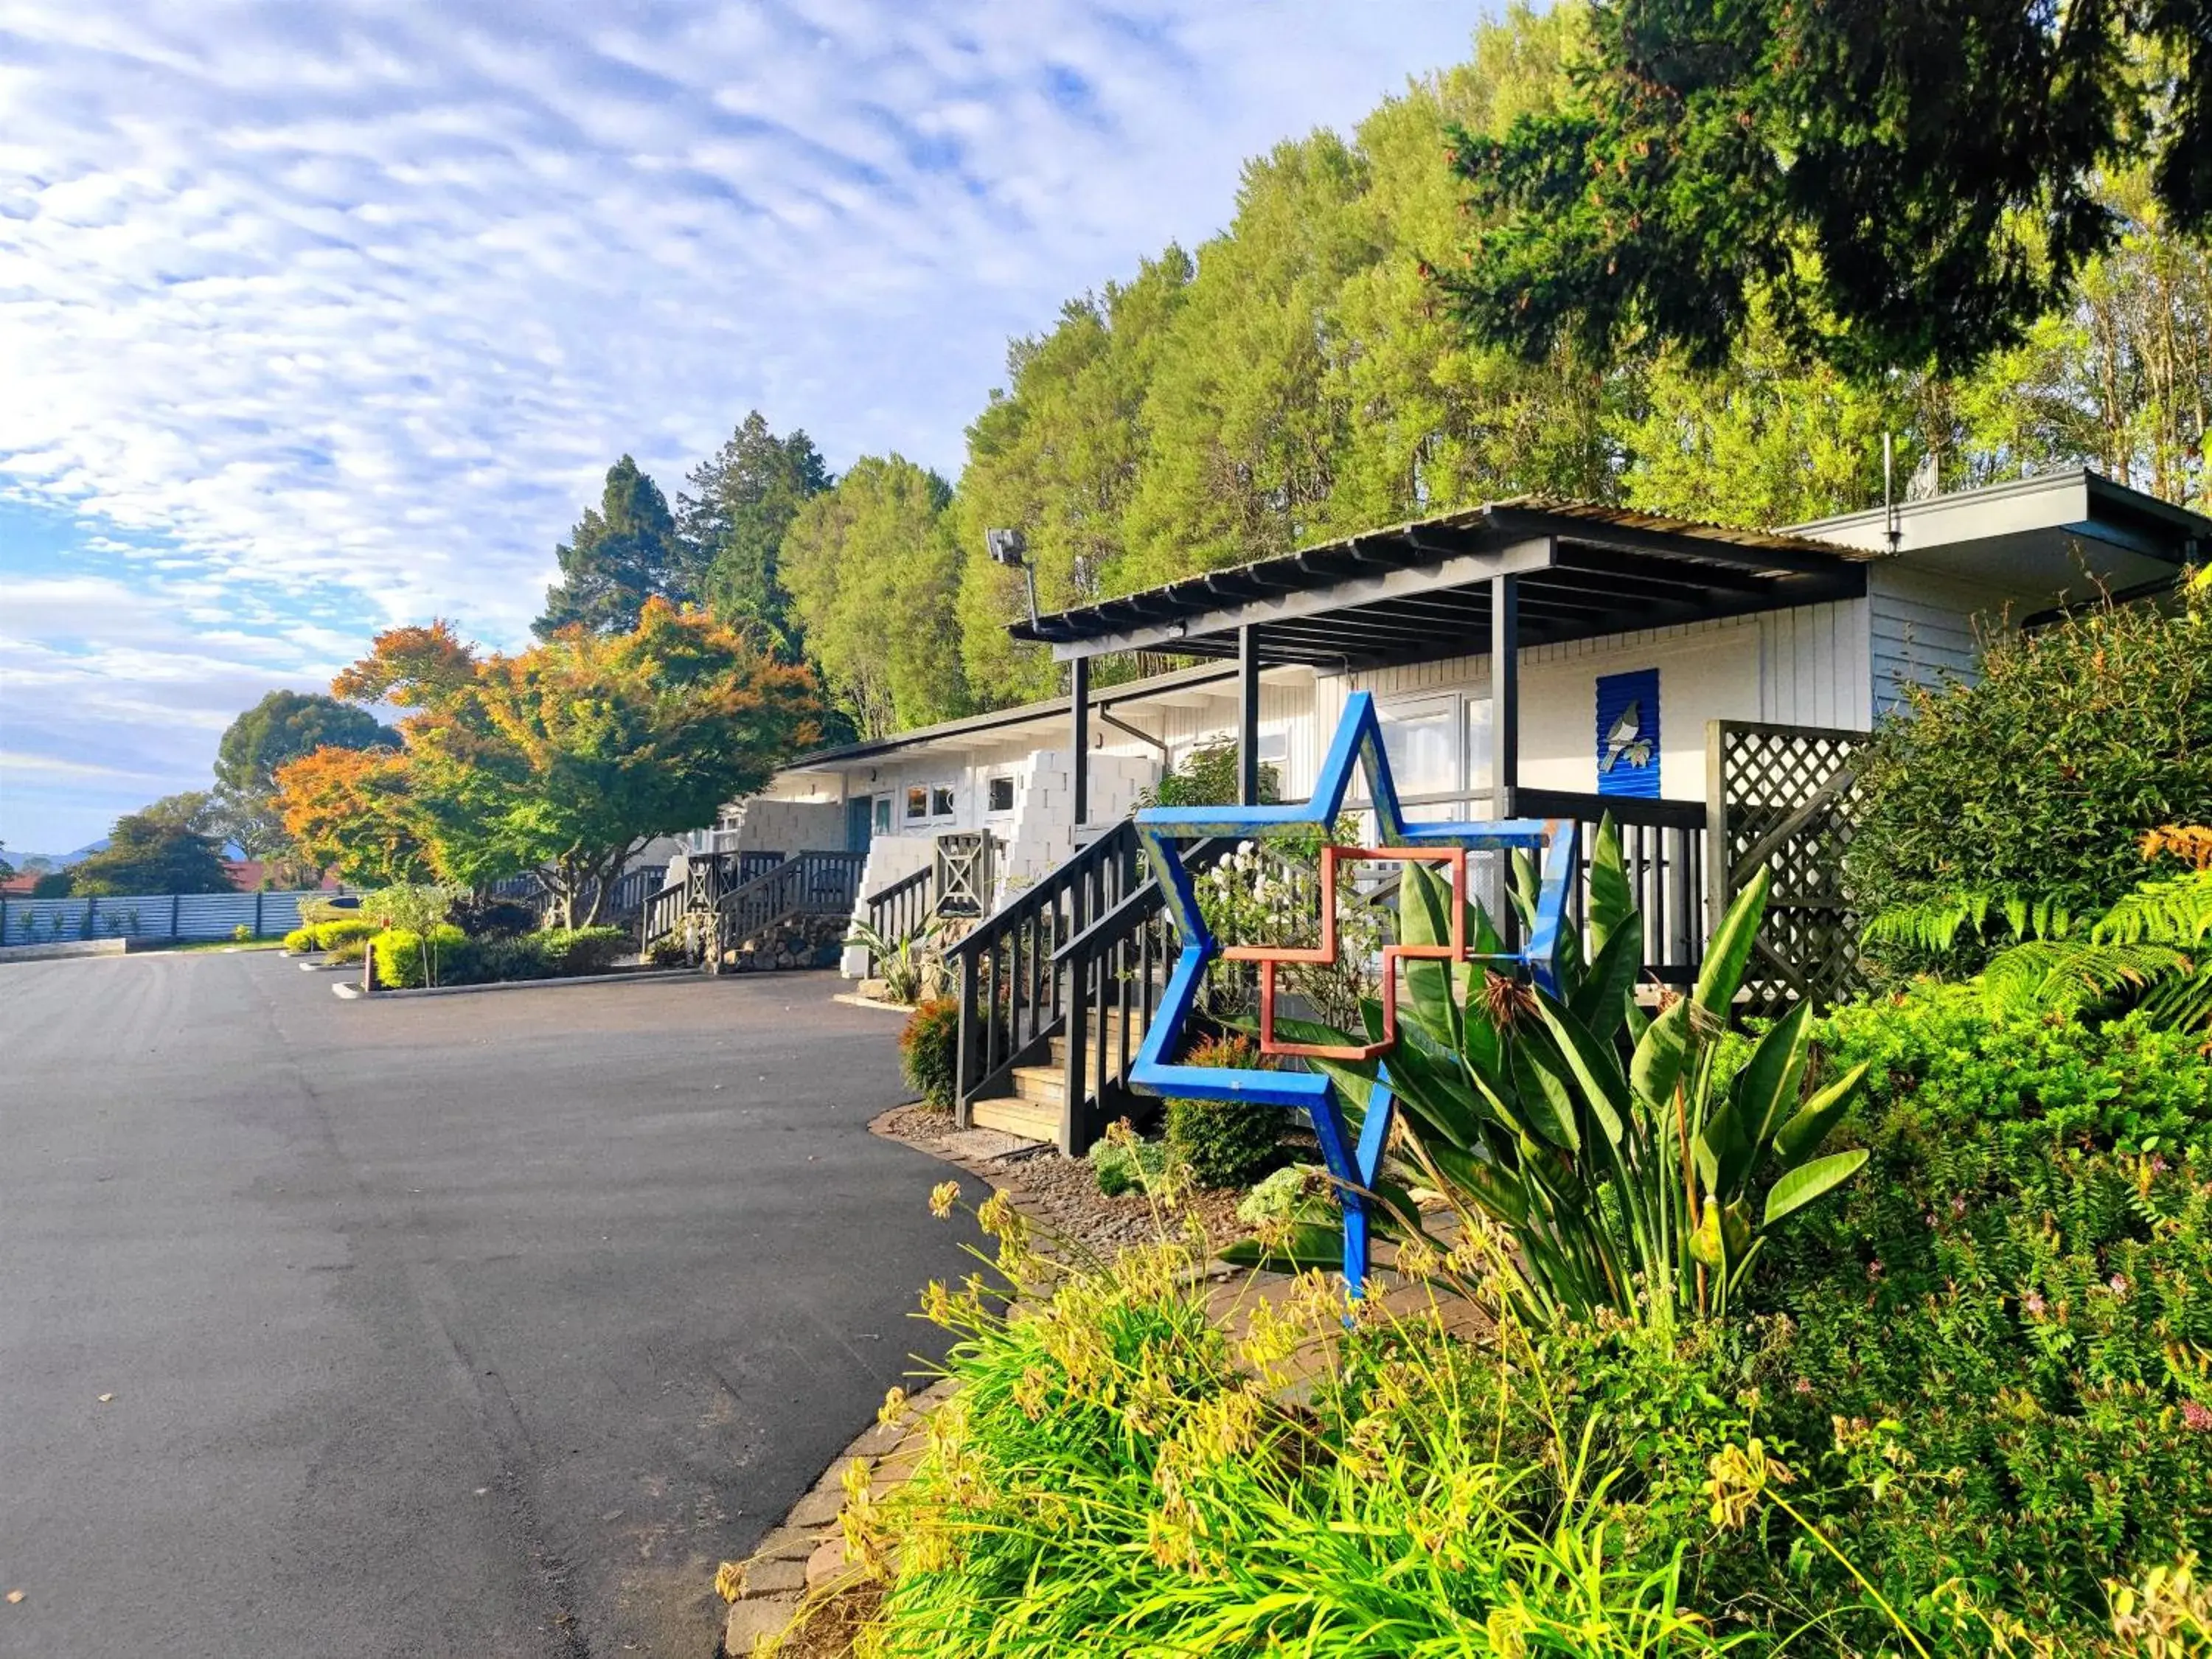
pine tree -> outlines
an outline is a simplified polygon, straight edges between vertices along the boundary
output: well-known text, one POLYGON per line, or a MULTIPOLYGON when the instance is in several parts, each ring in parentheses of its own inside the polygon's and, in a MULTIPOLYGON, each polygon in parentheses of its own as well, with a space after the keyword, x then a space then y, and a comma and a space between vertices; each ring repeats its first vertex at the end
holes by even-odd
POLYGON ((803 647, 780 568, 784 537, 805 502, 830 488, 833 479, 821 456, 803 429, 778 437, 757 409, 750 412, 715 455, 687 474, 688 491, 679 493, 678 512, 694 592, 720 618, 748 633, 785 660, 799 660, 803 647))
POLYGON ((548 638, 562 628, 580 624, 593 633, 621 633, 635 629, 646 599, 658 596, 679 603, 690 597, 683 545, 665 498, 655 483, 625 453, 607 474, 600 507, 586 509, 567 542, 556 549, 562 580, 548 590, 545 611, 532 626, 538 636, 548 638))

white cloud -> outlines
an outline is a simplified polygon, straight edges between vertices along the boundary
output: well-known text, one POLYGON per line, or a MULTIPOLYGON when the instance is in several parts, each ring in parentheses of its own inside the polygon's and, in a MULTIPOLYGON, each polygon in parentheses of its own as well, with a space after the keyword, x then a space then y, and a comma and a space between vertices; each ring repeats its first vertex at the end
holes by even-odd
MULTIPOLYGON (((1406 76, 1461 54, 1472 12, 1441 0, 1301 0, 1287 4, 999 0, 954 8, 868 0, 558 9, 447 3, 293 4, 293 0, 12 0, 0 18, 0 495, 81 514, 80 552, 153 606, 149 623, 85 615, 76 685, 127 676, 117 716, 158 687, 191 688, 195 709, 266 670, 297 675, 334 642, 287 640, 288 618, 330 629, 341 660, 374 626, 444 612, 496 643, 520 637, 551 572, 550 551, 615 455, 629 450, 669 488, 751 406, 811 431, 835 463, 890 447, 953 470, 963 428, 1000 374, 1006 337, 1048 325, 1062 297, 1122 273, 1172 237, 1194 242, 1226 219, 1243 157, 1319 123, 1351 121, 1406 76), (210 643, 221 617, 247 623, 241 638, 210 643)), ((44 625, 26 622, 8 587, 8 703, 40 665, 44 625)), ((66 577, 76 555, 16 558, 10 567, 66 577)))

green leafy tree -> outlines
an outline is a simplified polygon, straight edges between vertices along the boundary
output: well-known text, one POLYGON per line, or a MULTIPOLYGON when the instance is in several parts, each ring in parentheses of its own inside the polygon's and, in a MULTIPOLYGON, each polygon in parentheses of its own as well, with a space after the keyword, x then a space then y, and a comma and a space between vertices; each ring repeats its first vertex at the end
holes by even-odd
POLYGON ((547 591, 546 609, 532 627, 540 638, 550 638, 563 628, 578 624, 601 634, 625 632, 636 628, 644 604, 654 596, 680 601, 689 596, 685 550, 666 500, 657 485, 626 453, 608 471, 599 507, 587 507, 567 542, 556 548, 561 580, 547 591))
POLYGON ((2117 245, 2087 262, 2065 300, 2032 326, 2023 344, 1995 357, 1959 390, 1959 410, 1970 482, 2033 470, 2087 464, 2169 501, 2200 507, 2212 499, 2204 456, 2208 413, 2212 411, 2212 241, 2181 234, 2151 191, 2143 168, 2112 176, 2100 191, 2121 225, 2117 245))
POLYGON ((677 517, 693 573, 692 590, 719 617, 760 639, 786 660, 798 660, 802 652, 780 568, 782 540, 804 503, 831 487, 832 475, 803 429, 781 436, 771 432, 759 410, 752 410, 714 456, 687 474, 688 490, 678 494, 677 517))
POLYGON ((970 707, 959 655, 956 611, 959 557, 945 514, 951 490, 941 477, 896 455, 860 459, 833 489, 808 501, 786 536, 784 568, 795 611, 828 685, 867 737, 963 714, 970 707))
POLYGON ((1145 399, 1146 460, 1126 516, 1127 553, 1113 577, 1122 590, 1287 550, 1329 529, 1336 462, 1352 412, 1328 381, 1327 368, 1346 349, 1330 306, 1346 278, 1376 258, 1374 231, 1352 211, 1368 182, 1365 158, 1338 136, 1326 131, 1279 145, 1267 156, 1247 164, 1231 229, 1200 249, 1197 270, 1145 399))
POLYGON ((958 606, 963 667, 978 697, 996 704, 1051 696, 1060 689, 1060 670, 1046 653, 1015 646, 1005 625, 1025 611, 1023 576, 988 559, 983 537, 988 528, 1018 526, 1024 530, 1042 605, 1054 610, 1085 603, 1117 590, 1125 561, 1124 517, 1147 452, 1145 401, 1195 270, 1188 255, 1172 245, 1158 258, 1144 262, 1136 278, 1063 305, 1058 324, 1046 334, 1015 341, 1008 353, 1008 388, 993 398, 968 430, 968 459, 949 514, 962 562, 958 606))
POLYGON ((1461 186, 1443 159, 1452 128, 1501 132, 1518 116, 1553 107, 1565 88, 1560 66, 1578 40, 1584 10, 1571 3, 1539 15, 1523 5, 1477 27, 1473 59, 1417 82, 1371 112, 1356 129, 1357 148, 1366 162, 1365 187, 1348 210, 1377 256, 1348 276, 1329 301, 1331 332, 1341 342, 1325 370, 1331 397, 1352 412, 1334 459, 1329 521, 1337 529, 1355 529, 1531 492, 1604 501, 1616 494, 1618 461, 1609 423, 1637 392, 1633 368, 1597 368, 1563 349, 1539 364, 1469 341, 1439 300, 1424 269, 1464 234, 1461 186))
POLYGON ((286 763, 321 748, 362 749, 399 746, 399 732, 377 720, 372 713, 324 694, 271 690, 230 724, 220 741, 216 765, 215 829, 238 844, 249 857, 267 859, 292 852, 294 844, 275 805, 275 772, 286 763))
POLYGON ((188 792, 167 797, 115 820, 106 847, 79 861, 69 872, 70 892, 82 895, 185 894, 228 892, 234 889, 213 830, 214 805, 209 792, 188 792))
POLYGON ((2182 230, 2212 229, 2212 9, 2201 0, 2054 7, 2026 0, 1860 0, 1822 6, 1796 0, 1598 0, 1565 106, 1520 118, 1502 137, 1464 134, 1456 154, 1477 223, 1464 267, 1443 277, 1443 290, 1478 337, 1540 362, 1564 339, 1602 359, 1657 339, 1675 344, 1699 368, 1718 367, 1763 295, 1790 343, 1859 376, 1927 362, 1955 373, 2018 341, 2118 233, 2096 180, 2117 160, 2148 156, 2156 196, 2182 230))

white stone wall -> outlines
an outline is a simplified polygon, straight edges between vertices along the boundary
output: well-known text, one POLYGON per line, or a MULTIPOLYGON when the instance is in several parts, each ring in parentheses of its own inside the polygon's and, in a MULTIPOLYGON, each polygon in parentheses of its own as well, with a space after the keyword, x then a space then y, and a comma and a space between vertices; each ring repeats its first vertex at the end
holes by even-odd
MULTIPOLYGON (((868 897, 902 879, 933 865, 935 854, 934 836, 877 836, 872 842, 857 892, 852 920, 855 924, 866 921, 868 897)), ((840 971, 844 977, 856 979, 866 976, 866 951, 856 946, 847 946, 840 961, 840 971)))
POLYGON ((735 849, 743 852, 776 851, 788 857, 803 851, 844 851, 847 846, 846 806, 839 803, 793 801, 755 796, 732 810, 738 820, 735 849))
MULTIPOLYGON (((1037 751, 1031 758, 1026 788, 1019 789, 1000 868, 997 903, 1039 878, 1073 854, 1077 844, 1070 750, 1037 751)), ((1091 757, 1089 780, 1091 822, 1095 824, 1112 823, 1133 809, 1138 794, 1158 780, 1158 763, 1147 757, 1094 750, 1091 757)))

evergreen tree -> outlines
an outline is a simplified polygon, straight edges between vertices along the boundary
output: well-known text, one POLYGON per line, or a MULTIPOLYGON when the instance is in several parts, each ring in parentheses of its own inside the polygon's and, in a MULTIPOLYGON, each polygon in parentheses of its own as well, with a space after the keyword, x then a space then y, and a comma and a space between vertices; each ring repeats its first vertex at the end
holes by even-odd
POLYGON ((2118 161, 2148 166, 2153 194, 2180 231, 2212 233, 2212 8, 2201 0, 2055 9, 2043 0, 1599 0, 1570 98, 1558 109, 1519 118, 1502 137, 1462 134, 1457 156, 1477 224, 1465 264, 1442 284, 1476 336, 1540 362, 1565 339, 1597 359, 1670 342, 1701 368, 1718 368, 1762 302, 1790 345, 1864 379, 1924 363, 1954 374, 2018 342, 2120 232, 2099 185, 2118 161))
POLYGON ((943 478, 895 454, 888 458, 862 457, 833 489, 805 503, 784 539, 784 568, 794 609, 824 680, 867 738, 964 714, 971 708, 961 665, 956 607, 959 558, 945 513, 951 490, 943 478))
POLYGON ((679 602, 690 598, 684 550, 665 498, 655 483, 626 453, 608 471, 600 506, 586 508, 568 541, 556 548, 561 580, 548 589, 545 611, 532 626, 539 637, 549 638, 560 629, 577 624, 596 633, 621 633, 635 629, 646 599, 657 596, 679 602))
POLYGON ((833 479, 819 453, 803 429, 778 437, 757 410, 750 412, 714 456, 687 474, 688 491, 678 494, 678 518, 695 592, 718 617, 749 633, 786 660, 798 661, 803 649, 780 569, 781 542, 805 502, 830 488, 833 479))
POLYGON ((217 893, 234 890, 213 828, 213 803, 208 792, 189 792, 164 798, 114 821, 106 847, 79 861, 68 872, 72 894, 106 896, 217 893))

